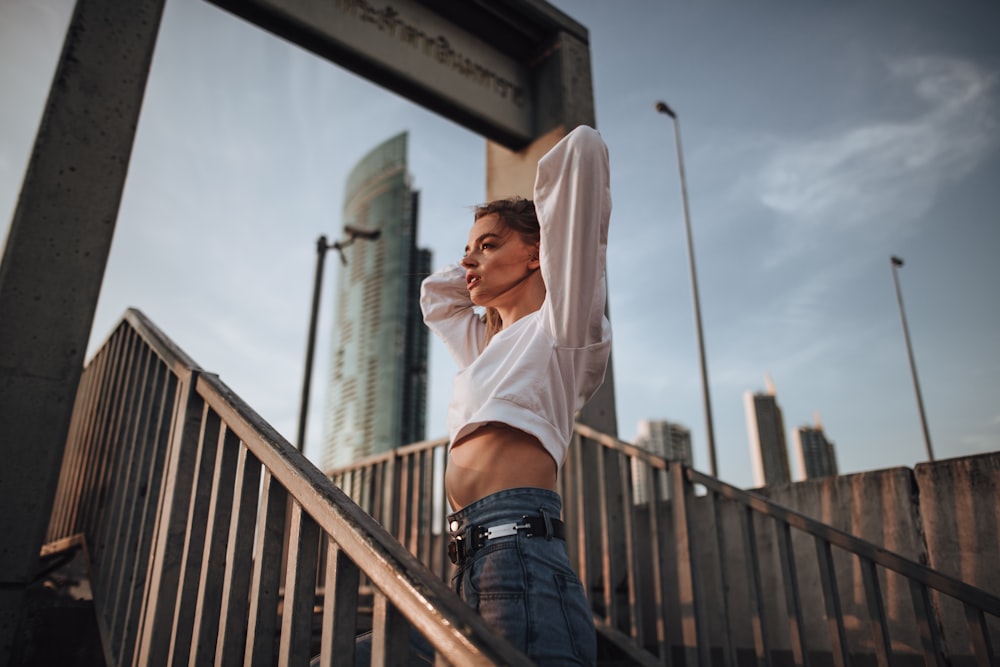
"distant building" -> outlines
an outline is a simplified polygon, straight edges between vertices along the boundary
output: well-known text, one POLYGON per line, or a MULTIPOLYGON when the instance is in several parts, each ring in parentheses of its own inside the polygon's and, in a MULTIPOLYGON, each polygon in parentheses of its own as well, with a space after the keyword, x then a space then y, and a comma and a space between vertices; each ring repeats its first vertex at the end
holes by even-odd
POLYGON ((744 402, 755 487, 760 487, 790 483, 791 479, 787 447, 782 412, 776 401, 776 393, 770 377, 766 377, 768 388, 767 393, 747 391, 744 395, 744 402))
POLYGON ((811 479, 839 474, 834 444, 826 438, 822 425, 818 419, 816 425, 812 426, 805 425, 795 429, 794 435, 798 458, 798 472, 800 479, 811 479))
MULTIPOLYGON (((641 420, 638 424, 638 433, 635 444, 651 453, 671 461, 677 461, 689 466, 692 466, 692 449, 690 431, 680 424, 663 420, 641 420)), ((652 495, 653 476, 658 477, 659 497, 664 500, 669 498, 669 487, 666 474, 650 475, 648 467, 633 459, 632 464, 633 490, 633 504, 646 504, 652 495)))
POLYGON ((407 166, 407 133, 403 133, 376 147, 356 165, 348 177, 343 214, 344 226, 367 231, 381 231, 376 240, 359 239, 341 250, 344 262, 339 262, 329 381, 325 415, 323 470, 329 470, 425 438, 427 385, 428 333, 419 311, 419 289, 421 278, 430 272, 431 252, 416 247, 419 194, 411 189, 407 166))

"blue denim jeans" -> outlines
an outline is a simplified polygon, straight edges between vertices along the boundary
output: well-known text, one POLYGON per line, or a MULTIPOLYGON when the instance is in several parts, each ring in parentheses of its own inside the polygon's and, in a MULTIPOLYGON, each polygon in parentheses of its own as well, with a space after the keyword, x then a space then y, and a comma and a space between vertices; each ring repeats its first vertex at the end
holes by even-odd
MULTIPOLYGON (((541 666, 593 666, 596 662, 596 635, 592 615, 582 584, 569 563, 565 541, 540 536, 530 537, 520 533, 489 540, 462 561, 452 582, 456 591, 491 627, 541 666)), ((463 535, 468 545, 473 527, 521 522, 523 516, 560 518, 561 500, 556 492, 535 488, 516 488, 502 491, 483 498, 448 517, 448 527, 455 525, 452 536, 463 535)), ((434 661, 433 647, 411 627, 410 648, 407 663, 410 667, 432 665, 434 661)), ((366 667, 371 661, 371 632, 357 637, 355 667, 366 667)))
MULTIPOLYGON (((465 558, 453 580, 455 591, 495 630, 540 665, 594 665, 596 661, 596 635, 592 615, 582 584, 570 565, 565 541, 541 536, 528 537, 521 531, 513 535, 491 539, 465 558)), ((556 492, 535 488, 516 488, 504 490, 481 499, 448 517, 453 537, 462 534, 469 545, 473 527, 519 522, 525 516, 560 518, 561 500, 556 492)))

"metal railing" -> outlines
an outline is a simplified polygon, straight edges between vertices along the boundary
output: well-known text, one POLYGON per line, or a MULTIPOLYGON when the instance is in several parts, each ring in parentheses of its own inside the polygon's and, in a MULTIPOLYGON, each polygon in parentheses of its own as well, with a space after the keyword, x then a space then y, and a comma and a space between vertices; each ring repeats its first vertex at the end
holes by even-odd
POLYGON ((622 633, 657 658, 649 664, 807 665, 811 662, 836 665, 917 663, 930 666, 965 661, 985 667, 998 664, 993 646, 1000 633, 1000 598, 771 501, 761 495, 739 489, 683 465, 673 464, 583 425, 576 426, 580 441, 569 461, 563 483, 568 517, 579 528, 576 553, 582 578, 592 583, 593 603, 602 624, 622 633), (965 627, 940 621, 956 613, 966 619, 965 627), (637 480, 650 496, 645 502, 636 502, 637 480))
POLYGON ((455 570, 446 556, 448 536, 443 529, 448 511, 444 496, 443 477, 447 439, 435 439, 411 444, 339 469, 329 474, 335 485, 343 490, 363 509, 373 517, 409 551, 446 582, 455 570))
MULTIPOLYGON (((994 646, 1000 634, 1000 598, 776 503, 579 424, 560 481, 571 560, 588 590, 599 633, 639 665, 809 665, 902 664, 943 665, 965 663, 996 667, 994 646), (966 620, 964 626, 940 620, 957 614, 966 620)), ((439 496, 446 440, 421 442, 332 472, 333 479, 445 580, 451 576, 439 528, 447 510, 439 496)))
MULTIPOLYGON (((371 589, 376 665, 405 653, 409 623, 430 640, 443 664, 528 664, 526 659, 497 637, 444 585, 453 569, 444 556, 442 479, 446 444, 442 439, 414 444, 334 472, 332 484, 216 377, 203 371, 138 312, 131 310, 85 370, 80 386, 48 537, 48 552, 82 540, 89 553, 94 600, 109 664, 304 664, 318 651, 323 665, 349 663, 359 622, 358 609, 371 589)), ((1000 598, 792 510, 579 424, 560 482, 571 558, 588 590, 599 632, 640 665, 902 664, 996 666, 994 647, 1000 636, 1000 598)))
POLYGON ((373 664, 396 664, 407 652, 410 625, 434 645, 440 665, 531 664, 525 657, 496 635, 448 587, 213 375, 203 371, 138 311, 132 309, 88 365, 81 380, 48 535, 47 553, 83 538, 89 557, 93 597, 108 665, 193 665, 305 665, 318 652, 321 665, 352 664, 362 580, 372 589, 373 664))

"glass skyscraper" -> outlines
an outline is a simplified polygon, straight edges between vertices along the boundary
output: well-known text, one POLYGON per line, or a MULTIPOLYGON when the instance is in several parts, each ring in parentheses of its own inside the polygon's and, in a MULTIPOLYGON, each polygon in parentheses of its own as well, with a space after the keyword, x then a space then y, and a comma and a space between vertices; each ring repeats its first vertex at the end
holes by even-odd
POLYGON ((430 250, 416 248, 419 194, 411 189, 407 165, 407 133, 401 133, 373 149, 355 166, 348 177, 343 214, 345 239, 351 229, 381 233, 373 240, 360 238, 340 250, 341 259, 337 282, 331 356, 324 425, 323 470, 331 470, 424 438, 427 390, 428 331, 422 320, 419 305, 420 282, 431 270, 430 250))
MULTIPOLYGON (((680 424, 664 420, 640 420, 635 445, 644 449, 671 462, 678 462, 690 467, 693 462, 690 430, 680 424)), ((633 503, 637 505, 648 503, 652 495, 652 484, 659 484, 659 499, 670 500, 670 491, 666 473, 657 470, 651 476, 645 465, 634 459, 631 463, 634 482, 633 491, 633 503)))
POLYGON ((744 395, 744 403, 755 486, 759 487, 791 483, 791 477, 782 411, 776 400, 776 392, 768 377, 768 393, 747 391, 744 395))
POLYGON ((805 425, 795 429, 795 440, 798 452, 799 475, 801 479, 811 479, 839 474, 834 444, 827 439, 821 424, 817 422, 816 426, 805 425))

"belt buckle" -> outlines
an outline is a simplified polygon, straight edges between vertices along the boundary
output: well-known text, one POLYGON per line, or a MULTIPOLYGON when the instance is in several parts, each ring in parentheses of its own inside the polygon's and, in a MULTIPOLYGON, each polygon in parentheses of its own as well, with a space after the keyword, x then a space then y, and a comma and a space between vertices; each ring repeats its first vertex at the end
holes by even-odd
POLYGON ((526 524, 519 524, 515 522, 514 523, 502 524, 482 529, 484 540, 488 540, 503 537, 511 536, 517 534, 519 530, 523 530, 529 526, 526 524))

